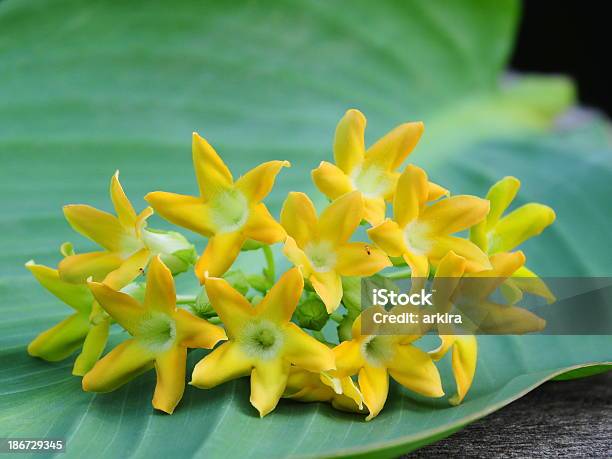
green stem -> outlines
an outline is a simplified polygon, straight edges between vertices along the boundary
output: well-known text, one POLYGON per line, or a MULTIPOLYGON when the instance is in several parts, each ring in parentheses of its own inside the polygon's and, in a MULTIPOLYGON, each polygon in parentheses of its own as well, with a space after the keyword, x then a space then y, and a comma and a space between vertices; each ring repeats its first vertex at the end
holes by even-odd
POLYGON ((177 295, 176 300, 177 305, 192 304, 196 303, 196 296, 194 295, 177 295))
POLYGON ((264 253, 267 265, 267 269, 265 271, 266 276, 268 280, 273 285, 275 281, 275 264, 274 257, 273 253, 271 249, 268 245, 263 245, 262 249, 264 253))
POLYGON ((386 278, 391 279, 399 279, 410 278, 411 276, 411 271, 408 267, 408 269, 404 269, 393 272, 385 275, 386 278))

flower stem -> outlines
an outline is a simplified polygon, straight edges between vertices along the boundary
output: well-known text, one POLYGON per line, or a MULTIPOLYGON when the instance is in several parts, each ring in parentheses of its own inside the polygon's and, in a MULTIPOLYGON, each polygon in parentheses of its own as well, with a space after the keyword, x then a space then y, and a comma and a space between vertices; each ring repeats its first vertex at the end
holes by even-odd
POLYGON ((410 278, 411 276, 411 271, 409 268, 405 269, 404 269, 393 272, 385 275, 386 278, 391 279, 399 279, 410 278))
POLYGON ((266 261, 267 267, 264 271, 266 277, 269 282, 273 285, 275 281, 275 264, 274 257, 273 253, 271 249, 268 245, 263 245, 262 249, 264 253, 266 261))
POLYGON ((192 304, 196 303, 196 296, 194 295, 177 295, 177 297, 176 301, 177 305, 192 304))

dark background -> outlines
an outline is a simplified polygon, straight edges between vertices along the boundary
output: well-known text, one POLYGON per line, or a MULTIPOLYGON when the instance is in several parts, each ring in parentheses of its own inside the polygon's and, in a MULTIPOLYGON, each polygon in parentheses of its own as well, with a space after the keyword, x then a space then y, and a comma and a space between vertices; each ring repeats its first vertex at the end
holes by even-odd
POLYGON ((573 77, 578 87, 578 96, 581 104, 600 109, 612 117, 612 93, 610 86, 612 79, 612 71, 610 43, 610 3, 602 1, 571 1, 529 0, 524 2, 522 23, 519 30, 518 41, 511 63, 513 69, 525 72, 564 74, 573 77))

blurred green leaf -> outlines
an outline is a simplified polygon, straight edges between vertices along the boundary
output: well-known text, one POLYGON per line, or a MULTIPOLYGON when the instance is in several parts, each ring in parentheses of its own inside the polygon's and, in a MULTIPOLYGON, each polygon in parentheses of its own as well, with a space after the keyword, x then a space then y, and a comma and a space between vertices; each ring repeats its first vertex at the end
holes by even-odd
MULTIPOLYGON (((588 363, 610 363, 611 337, 481 337, 475 386, 461 407, 449 407, 445 401, 422 401, 394 384, 384 412, 371 423, 323 405, 282 401, 274 414, 260 420, 248 403, 248 382, 241 380, 207 391, 189 388, 173 417, 153 413, 150 403, 155 377, 150 372, 114 393, 95 395, 81 392, 79 379, 70 375, 71 361, 49 364, 26 356, 25 347, 33 337, 63 317, 66 310, 38 286, 22 266, 27 259, 55 266, 58 244, 70 237, 78 253, 93 249, 93 244, 72 234, 61 213, 61 205, 78 201, 109 210, 108 180, 120 168, 123 185, 139 211, 146 205, 140 198, 152 189, 195 194, 196 186, 191 166, 190 133, 196 129, 216 147, 237 176, 264 160, 289 159, 294 167, 283 172, 267 202, 276 216, 288 190, 314 191, 308 172, 323 159, 330 160, 334 126, 347 108, 358 107, 368 116, 368 144, 404 120, 425 120, 426 134, 410 159, 426 167, 432 178, 458 193, 484 194, 492 182, 511 173, 524 181, 518 204, 534 199, 555 207, 559 218, 552 229, 524 246, 532 269, 547 275, 612 275, 612 259, 607 250, 612 219, 608 199, 612 168, 609 125, 583 113, 558 118, 573 102, 573 87, 565 78, 505 77, 502 73, 512 47, 520 7, 516 1, 313 1, 309 0, 205 2, 183 0, 167 2, 5 0, 0 3, 0 235, 0 301, 2 305, 0 389, 0 437, 67 438, 67 457, 165 457, 178 454, 185 457, 394 456, 436 440, 516 399, 545 380, 588 363)), ((260 253, 244 252, 236 266, 251 272, 262 265, 260 253)), ((190 353, 190 369, 204 353, 190 353)), ((317 204, 326 202, 320 194, 312 194, 317 204)), ((158 218, 152 226, 169 227, 158 218)), ((116 329, 114 343, 125 336, 116 329)))

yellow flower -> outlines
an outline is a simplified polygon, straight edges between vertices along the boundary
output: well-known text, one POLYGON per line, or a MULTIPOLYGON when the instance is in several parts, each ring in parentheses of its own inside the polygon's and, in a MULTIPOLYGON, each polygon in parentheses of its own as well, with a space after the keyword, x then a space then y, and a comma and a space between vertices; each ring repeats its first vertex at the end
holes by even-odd
POLYGON ((145 198, 161 216, 171 222, 209 238, 206 249, 195 265, 196 274, 203 284, 206 275, 213 277, 223 275, 236 259, 244 242, 250 239, 271 245, 284 239, 285 233, 279 223, 275 221, 262 201, 270 192, 281 168, 290 166, 288 161, 271 161, 264 163, 249 171, 235 182, 230 171, 211 145, 195 132, 192 146, 193 162, 200 193, 198 197, 158 191, 149 193, 145 198))
POLYGON ((343 342, 334 348, 337 370, 333 373, 339 377, 350 376, 358 373, 359 387, 363 395, 364 402, 369 411, 366 420, 370 420, 377 416, 384 406, 388 394, 389 376, 403 386, 422 395, 430 397, 440 397, 444 395, 441 383, 440 375, 429 354, 410 344, 419 336, 383 335, 361 335, 361 315, 353 322, 352 331, 352 340, 343 342))
MULTIPOLYGON (((540 234, 555 221, 556 217, 554 210, 548 206, 537 203, 528 203, 521 206, 504 216, 505 212, 515 198, 520 186, 520 181, 516 177, 508 176, 494 184, 489 190, 486 197, 490 202, 490 211, 485 220, 471 228, 470 239, 486 253, 491 255, 511 251, 527 240, 540 234)), ((508 290, 512 290, 516 302, 521 297, 523 291, 546 298, 550 304, 556 299, 543 281, 532 271, 522 265, 505 284, 508 290)))
POLYGON ((499 304, 487 298, 514 272, 522 266, 526 258, 521 251, 512 253, 501 253, 490 256, 491 269, 474 273, 465 274, 466 260, 452 252, 446 255, 439 264, 432 288, 437 312, 448 313, 453 305, 464 317, 463 334, 456 334, 456 330, 446 325, 438 325, 438 333, 441 340, 441 346, 430 353, 434 360, 440 360, 447 352, 452 352, 452 368, 458 392, 448 399, 453 406, 461 403, 471 386, 476 371, 478 347, 476 337, 470 333, 475 329, 481 332, 497 334, 521 334, 534 331, 541 331, 546 323, 536 315, 525 309, 505 304, 499 304))
POLYGON ((205 285, 212 306, 225 326, 229 339, 199 362, 194 369, 191 384, 201 388, 211 388, 229 380, 250 375, 251 385, 251 403, 263 417, 275 408, 286 387, 291 364, 316 373, 335 368, 333 353, 329 348, 306 333, 290 321, 303 290, 303 278, 297 268, 293 268, 284 274, 261 301, 254 307, 224 279, 208 278, 205 285))
POLYGON ((443 257, 451 250, 467 260, 466 270, 471 272, 491 268, 487 257, 478 246, 468 240, 450 235, 466 229, 484 219, 489 209, 488 201, 473 196, 461 195, 443 199, 427 207, 428 183, 426 172, 415 166, 409 165, 399 178, 393 204, 393 220, 388 219, 367 231, 370 238, 391 257, 402 256, 411 268, 413 277, 426 278, 429 274, 430 264, 436 266, 443 257))
POLYGON ((99 392, 108 392, 116 389, 140 374, 154 367, 157 374, 157 383, 152 402, 154 408, 171 414, 183 396, 185 381, 187 348, 212 348, 217 342, 226 338, 223 329, 176 307, 176 294, 172 274, 157 255, 151 262, 147 275, 147 282, 144 301, 142 304, 127 294, 116 291, 102 283, 90 282, 89 286, 96 299, 111 317, 134 337, 122 343, 101 359, 83 378, 82 383, 84 391, 99 392))
POLYGON ((342 411, 365 413, 363 405, 363 397, 357 386, 349 376, 338 378, 332 376, 327 373, 316 373, 300 368, 293 366, 290 371, 286 388, 283 397, 304 402, 330 402, 333 407, 342 411))
POLYGON ((288 236, 285 243, 284 252, 291 262, 300 268, 304 277, 310 281, 313 287, 324 303, 329 313, 333 312, 339 305, 343 294, 341 276, 370 276, 391 265, 387 256, 380 250, 362 242, 348 242, 359 225, 363 214, 363 202, 359 192, 354 191, 346 194, 333 202, 318 217, 311 201, 305 193, 291 192, 285 202, 281 214, 281 223, 287 232, 288 236))
POLYGON ((61 278, 69 282, 80 283, 84 282, 91 276, 96 282, 101 280, 117 289, 124 287, 141 274, 146 267, 151 257, 159 254, 168 265, 172 266, 175 272, 185 271, 194 255, 194 247, 179 233, 153 230, 146 228, 146 220, 154 213, 150 207, 137 214, 124 192, 119 180, 119 175, 117 171, 111 179, 110 194, 117 216, 86 205, 68 205, 64 207, 64 214, 73 229, 102 246, 106 250, 67 256, 58 266, 61 278))
MULTIPOLYGON (((457 389, 457 393, 449 398, 449 403, 456 405, 460 404, 466 395, 470 388, 476 371, 478 346, 476 336, 469 334, 454 334, 452 329, 448 329, 442 325, 438 325, 438 333, 441 343, 439 347, 429 353, 434 360, 438 361, 448 353, 452 353, 451 361, 452 369, 457 389)), ((440 262, 434 278, 432 287, 433 297, 433 302, 436 306, 436 311, 442 313, 449 312, 452 306, 451 302, 461 278, 464 274, 466 267, 466 259, 450 251, 440 262)))
MULTIPOLYGON (((385 201, 391 201, 399 174, 397 170, 416 145, 424 129, 423 123, 417 122, 401 124, 380 139, 366 151, 364 137, 366 122, 364 115, 356 109, 349 109, 339 123, 336 129, 334 144, 334 155, 335 165, 324 161, 312 173, 313 182, 329 199, 334 200, 350 191, 357 190, 362 194, 364 202, 364 219, 373 225, 381 222, 385 217, 385 201)), ((443 188, 432 183, 427 183, 427 201, 436 200, 449 192, 443 188)))
POLYGON ((87 286, 83 284, 73 284, 61 280, 57 270, 46 266, 36 264, 31 259, 25 266, 41 285, 63 302, 75 310, 73 314, 51 328, 38 335, 28 346, 28 353, 32 356, 37 357, 50 361, 59 361, 68 357, 75 351, 82 347, 82 351, 76 359, 73 369, 73 374, 82 376, 95 364, 105 347, 110 327, 110 320, 108 316, 97 315, 98 309, 91 307, 94 305, 99 308, 87 286))

